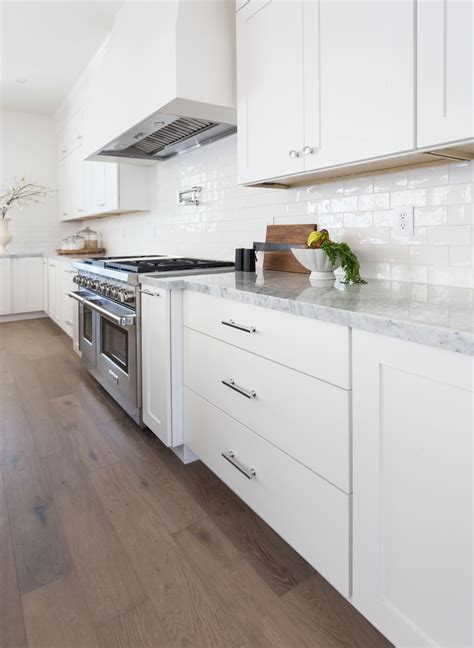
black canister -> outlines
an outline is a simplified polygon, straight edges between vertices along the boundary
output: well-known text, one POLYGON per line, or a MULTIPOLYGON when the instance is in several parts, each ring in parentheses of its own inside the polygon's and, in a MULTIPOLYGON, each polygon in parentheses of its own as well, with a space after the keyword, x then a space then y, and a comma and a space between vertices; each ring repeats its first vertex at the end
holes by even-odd
POLYGON ((256 256, 255 251, 252 247, 252 249, 243 249, 243 272, 255 272, 256 266, 256 256))
POLYGON ((243 271, 244 252, 244 248, 236 248, 235 251, 235 271, 243 271))

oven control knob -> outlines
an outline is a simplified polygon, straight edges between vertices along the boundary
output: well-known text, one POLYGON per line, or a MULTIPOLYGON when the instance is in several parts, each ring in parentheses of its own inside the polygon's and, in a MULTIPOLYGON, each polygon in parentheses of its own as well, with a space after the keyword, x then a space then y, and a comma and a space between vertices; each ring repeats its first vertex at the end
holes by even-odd
POLYGON ((109 293, 112 298, 117 299, 119 298, 120 289, 116 286, 112 286, 109 293))
POLYGON ((107 289, 109 285, 105 282, 101 282, 99 285, 99 292, 102 294, 106 295, 107 293, 107 289))
POLYGON ((126 289, 121 289, 119 292, 119 300, 124 303, 129 303, 133 302, 135 295, 134 291, 126 289))

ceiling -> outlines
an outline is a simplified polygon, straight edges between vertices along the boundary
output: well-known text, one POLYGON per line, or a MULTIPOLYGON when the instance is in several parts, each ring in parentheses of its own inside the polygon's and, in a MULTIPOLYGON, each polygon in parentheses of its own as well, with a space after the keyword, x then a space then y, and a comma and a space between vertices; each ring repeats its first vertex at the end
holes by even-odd
POLYGON ((110 31, 115 15, 122 3, 111 0, 82 1, 72 0, 42 1, 0 0, 0 107, 7 109, 46 114, 52 114, 78 78, 82 70, 94 55, 110 31))

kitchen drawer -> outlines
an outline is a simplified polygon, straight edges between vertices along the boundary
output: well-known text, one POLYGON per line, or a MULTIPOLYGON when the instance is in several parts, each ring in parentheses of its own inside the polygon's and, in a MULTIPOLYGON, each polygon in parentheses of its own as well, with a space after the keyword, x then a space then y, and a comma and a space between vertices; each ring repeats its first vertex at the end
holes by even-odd
POLYGON ((344 388, 350 388, 349 357, 349 328, 308 318, 191 291, 184 291, 184 324, 191 328, 280 363, 344 388))
POLYGON ((184 379, 185 385, 256 432, 268 441, 345 491, 350 493, 350 429, 349 422, 350 392, 253 354, 186 327, 184 335, 184 379))
POLYGON ((345 494, 267 442, 231 417, 185 387, 185 444, 240 497, 319 572, 345 596, 349 596, 350 536, 350 496, 345 494), (244 471, 255 470, 255 477, 249 478, 221 455, 228 452, 234 453, 234 459, 244 471))

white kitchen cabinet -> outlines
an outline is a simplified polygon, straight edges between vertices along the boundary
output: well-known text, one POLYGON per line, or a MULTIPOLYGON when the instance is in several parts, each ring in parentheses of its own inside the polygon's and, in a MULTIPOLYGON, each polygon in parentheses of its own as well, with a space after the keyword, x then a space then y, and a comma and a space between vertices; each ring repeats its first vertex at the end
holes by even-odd
POLYGON ((249 3, 237 13, 238 125, 238 160, 239 182, 245 183, 277 179, 283 177, 395 154, 414 149, 414 1, 384 3, 317 0, 286 2, 268 1, 249 3))
POLYGON ((385 635, 400 648, 431 646, 472 646, 472 559, 472 502, 473 359, 467 356, 355 330, 353 338, 353 603, 385 635))
POLYGON ((474 28, 473 3, 469 0, 420 0, 417 4, 417 99, 418 103, 417 118, 418 147, 425 147, 467 139, 474 137, 474 107, 473 100, 474 70, 474 28))
POLYGON ((246 182, 296 173, 304 171, 304 159, 299 153, 304 145, 304 56, 303 27, 305 4, 302 0, 283 2, 270 0, 261 2, 250 2, 237 13, 237 85, 239 181, 246 182))
POLYGON ((143 401, 143 421, 163 443, 168 446, 172 445, 171 379, 171 316, 170 291, 152 288, 148 286, 144 286, 141 293, 142 321, 142 379, 143 401))
POLYGON ((9 315, 12 311, 11 288, 11 258, 0 258, 0 315, 9 315))
POLYGON ((61 325, 61 301, 60 283, 61 279, 60 270, 60 261, 55 259, 48 259, 48 315, 56 324, 61 325))
POLYGON ((42 274, 43 278, 43 308, 45 313, 49 313, 49 306, 48 283, 48 259, 44 256, 42 260, 43 262, 43 270, 42 274))
POLYGON ((73 152, 60 163, 60 177, 61 181, 60 190, 62 220, 79 219, 109 213, 120 213, 146 210, 150 208, 151 168, 138 166, 104 162, 88 161, 83 160, 80 148, 73 152))
POLYGON ((11 264, 12 311, 12 313, 19 313, 38 312, 44 310, 43 284, 43 257, 21 257, 12 259, 11 264))
POLYGON ((78 273, 73 267, 71 262, 67 261, 62 261, 59 263, 60 283, 60 327, 71 337, 73 337, 74 321, 74 312, 78 303, 69 297, 69 292, 75 289, 75 285, 73 282, 73 276, 78 273))
POLYGON ((82 111, 78 110, 71 118, 60 132, 58 140, 58 146, 59 160, 63 159, 76 149, 81 146, 83 139, 83 126, 82 111))

